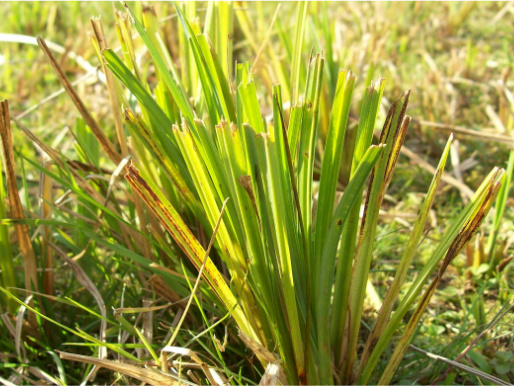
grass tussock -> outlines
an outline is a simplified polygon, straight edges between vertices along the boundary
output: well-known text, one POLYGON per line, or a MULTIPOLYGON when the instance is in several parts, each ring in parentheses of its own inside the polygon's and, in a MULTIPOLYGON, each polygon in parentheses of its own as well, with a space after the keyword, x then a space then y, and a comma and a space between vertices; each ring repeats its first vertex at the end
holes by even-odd
MULTIPOLYGON (((507 349, 472 350, 479 343, 478 331, 492 331, 512 308, 510 243, 502 233, 514 164, 514 151, 509 148, 507 166, 481 168, 473 190, 463 181, 457 143, 452 133, 436 152, 434 166, 404 145, 414 124, 419 133, 431 122, 408 115, 410 100, 420 100, 418 87, 402 92, 379 76, 380 54, 395 42, 406 59, 409 35, 393 27, 386 32, 402 36, 389 40, 377 33, 367 35, 375 49, 361 54, 360 61, 368 60, 365 72, 353 52, 339 53, 330 5, 301 2, 285 5, 207 2, 204 9, 196 2, 166 6, 131 4, 117 10, 109 27, 98 16, 91 20, 89 39, 100 75, 102 103, 94 108, 85 93, 81 92, 43 34, 35 39, 54 75, 80 117, 69 129, 73 136, 73 149, 64 149, 25 126, 20 116, 11 116, 7 100, 2 102, 0 128, 6 184, 0 179, 0 233, 2 281, 2 321, 10 335, 1 339, 3 368, 14 373, 1 378, 2 382, 24 383, 35 379, 58 384, 99 382, 165 384, 358 384, 455 381, 456 373, 441 364, 464 371, 464 379, 507 384, 514 374, 507 349), (466 318, 455 324, 458 295, 445 302, 437 290, 446 283, 454 261, 467 260, 460 276, 467 287, 460 308, 466 318), (415 346, 439 339, 436 311, 443 304, 445 318, 452 318, 451 352, 436 355, 415 346), (415 171, 401 157, 402 153, 431 173, 405 220, 390 210, 393 203, 407 207, 415 171), (18 128, 44 159, 27 156, 13 146, 13 126, 18 128), (32 206, 27 171, 38 176, 37 209, 32 206), (484 293, 493 289, 499 294, 498 305, 487 310, 484 293), (448 216, 440 198, 458 199, 448 216), (23 260, 23 270, 15 272, 18 250, 23 260), (400 364, 417 368, 419 373, 409 375, 400 364), (294 11, 294 17, 284 19, 281 7, 294 11), (27 197, 21 205, 19 178, 27 197), (467 354, 471 367, 458 362, 467 354), (478 230, 486 221, 489 236, 478 230), (249 16, 248 9, 258 13, 257 22, 249 16), (251 60, 241 61, 242 52, 250 53, 251 60), (14 155, 21 160, 22 171, 18 171, 14 155), (455 175, 444 170, 449 160, 455 175), (168 14, 163 20, 155 8, 168 14), (424 371, 428 359, 437 359, 424 371), (394 215, 388 224, 386 210, 394 215), (381 262, 392 255, 395 262, 381 262)), ((478 137, 509 147, 513 118, 503 108, 495 121, 506 133, 478 137)), ((454 34, 474 9, 467 5, 449 12, 446 34, 454 34)), ((369 29, 357 6, 349 6, 361 29, 369 29)), ((513 109, 508 90, 501 102, 513 109)), ((474 135, 459 126, 455 135, 474 135)), ((473 72, 471 52, 465 70, 473 72)), ((433 104, 430 114, 436 114, 442 106, 433 104)), ((429 132, 423 139, 436 141, 429 132)))

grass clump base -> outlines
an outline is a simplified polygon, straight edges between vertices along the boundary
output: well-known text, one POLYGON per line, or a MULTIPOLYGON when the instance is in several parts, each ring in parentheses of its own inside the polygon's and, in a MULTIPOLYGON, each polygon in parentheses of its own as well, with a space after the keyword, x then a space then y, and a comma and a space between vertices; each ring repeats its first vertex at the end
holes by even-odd
MULTIPOLYGON (((107 88, 112 130, 108 133, 89 110, 42 36, 36 39, 61 84, 81 116, 74 129, 75 151, 71 156, 47 144, 9 114, 8 102, 2 102, 1 133, 8 189, 0 197, 9 196, 10 218, 0 202, 0 242, 7 245, 9 227, 14 228, 24 262, 26 299, 15 295, 11 251, 2 260, 2 307, 17 313, 12 350, 20 364, 30 363, 37 352, 48 351, 52 359, 51 372, 29 366, 41 379, 58 384, 92 382, 107 370, 119 375, 122 384, 134 379, 151 384, 245 384, 249 383, 316 384, 390 384, 394 377, 450 264, 466 247, 496 202, 495 232, 487 248, 492 257, 514 162, 509 162, 510 175, 495 166, 433 243, 423 265, 413 274, 408 272, 424 244, 425 231, 452 147, 453 134, 448 139, 400 255, 393 280, 380 297, 370 278, 379 241, 380 214, 412 119, 407 113, 411 91, 403 92, 383 113, 385 80, 368 81, 369 87, 355 91, 356 76, 335 63, 329 28, 320 31, 327 49, 304 60, 305 35, 309 28, 309 3, 298 2, 292 40, 277 24, 278 35, 288 51, 290 61, 285 64, 266 45, 278 19, 274 17, 261 47, 253 38, 250 20, 231 3, 208 3, 202 30, 196 3, 175 4, 169 19, 176 28, 176 41, 168 42, 153 6, 128 6, 116 14, 116 34, 121 51, 110 48, 100 18, 93 18, 91 40, 107 88), (44 166, 28 157, 23 160, 41 175, 42 216, 25 216, 19 199, 11 135, 11 120, 48 158, 44 166), (234 34, 242 34, 257 56, 254 63, 235 61, 234 34), (70 268, 68 278, 55 279, 56 260, 70 268), (281 85, 274 85, 262 69, 264 60, 281 85), (73 371, 63 363, 82 362, 86 371, 73 371), (24 312, 28 315, 24 342, 19 339, 24 312), (369 326, 368 306, 371 297, 376 313, 369 326), (67 279, 74 292, 57 293, 64 283, 67 279), (80 318, 64 312, 73 308, 80 312, 80 318), (29 226, 40 230, 32 241, 29 226), (59 326, 60 333, 52 335, 53 324, 59 326), (107 305, 117 304, 112 314, 107 305)), ((474 370, 477 377, 504 382, 480 370, 474 370)), ((14 326, 8 315, 2 322, 14 326)))

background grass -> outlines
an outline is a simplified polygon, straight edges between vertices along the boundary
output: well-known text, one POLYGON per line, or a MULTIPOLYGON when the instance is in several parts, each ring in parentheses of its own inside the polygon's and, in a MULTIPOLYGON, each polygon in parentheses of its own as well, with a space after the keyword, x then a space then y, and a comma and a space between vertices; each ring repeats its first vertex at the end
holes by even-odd
MULTIPOLYGON (((511 32, 513 9, 510 3, 354 3, 314 4, 307 18, 303 60, 307 60, 310 47, 327 51, 325 40, 316 41, 314 31, 322 31, 325 11, 335 33, 332 37, 334 61, 357 75, 355 90, 359 94, 371 79, 386 77, 386 91, 379 116, 380 124, 391 102, 385 97, 399 95, 404 89, 411 89, 409 113, 413 118, 404 146, 435 167, 450 132, 433 127, 431 123, 461 127, 493 135, 508 136, 512 133, 514 104, 506 98, 504 88, 514 90, 512 77, 514 36, 511 32)), ((514 268, 510 262, 499 275, 489 272, 478 264, 471 268, 469 261, 480 249, 474 239, 470 247, 454 261, 430 306, 413 344, 432 353, 453 359, 479 334, 507 302, 513 300, 514 268)), ((44 37, 81 56, 94 67, 100 64, 89 41, 90 17, 101 14, 108 42, 116 43, 111 3, 1 3, 0 11, 8 16, 0 32, 44 37)), ((391 280, 409 233, 431 177, 416 159, 401 155, 383 206, 370 280, 378 290, 378 298, 391 280)), ((9 99, 12 116, 17 116, 60 89, 60 85, 38 46, 3 42, 1 52, 0 99, 9 99)), ((99 289, 108 310, 125 306, 142 307, 141 299, 152 296, 137 277, 137 269, 117 254, 100 247, 88 249, 88 264, 83 267, 99 289)), ((70 133, 84 131, 84 139, 89 137, 74 107, 64 93, 23 117, 22 122, 42 140, 76 160, 77 139, 70 133)), ((453 176, 474 191, 492 166, 506 166, 509 155, 509 146, 474 136, 456 134, 459 139, 446 170, 472 165, 453 176)), ((514 381, 512 324, 514 320, 510 313, 483 338, 463 362, 507 380, 514 381)), ((264 40, 278 3, 236 4, 237 12, 244 12, 254 23, 251 40, 235 20, 234 57, 239 62, 255 60, 255 48, 264 40)), ((40 171, 23 157, 42 163, 39 151, 15 128, 14 137, 21 199, 28 217, 39 211, 39 189, 40 171)), ((431 216, 433 229, 411 269, 415 272, 424 265, 441 235, 437 230, 452 222, 466 198, 464 191, 446 183, 437 198, 431 216)), ((49 354, 33 352, 28 363, 21 361, 11 338, 3 333, 0 341, 3 363, 0 368, 4 378, 10 377, 14 369, 34 367, 58 377, 60 362, 49 354)), ((446 366, 416 351, 408 351, 394 381, 400 383, 425 383, 434 381, 446 366)), ((110 137, 116 137, 106 89, 94 75, 77 85, 79 93, 110 137)), ((67 297, 89 309, 97 309, 94 300, 62 262, 56 263, 55 290, 59 298, 67 297)), ((278 58, 287 61, 291 54, 283 44, 283 35, 294 36, 295 4, 284 3, 268 43, 278 58)), ((99 319, 85 310, 56 302, 50 307, 56 320, 67 326, 79 325, 83 331, 97 331, 99 319)), ((230 334, 228 348, 231 358, 229 370, 258 381, 258 367, 249 362, 244 347, 230 334)), ((509 241, 514 235, 514 204, 509 196, 497 240, 506 244, 505 259, 514 253, 509 241)), ((282 79, 272 65, 271 54, 267 49, 259 61, 264 79, 259 92, 282 79)), ((69 350, 66 344, 82 342, 65 331, 54 337, 42 338, 45 347, 69 350)), ((86 72, 66 53, 60 62, 72 82, 86 72)), ((176 18, 160 23, 172 51, 177 49, 172 33, 179 27, 176 18)), ((174 316, 162 311, 154 316, 156 336, 162 335, 174 316)), ((456 369, 448 381, 463 384, 480 382, 477 377, 456 369)), ((77 383, 83 371, 64 361, 67 383, 77 383)), ((198 339, 193 347, 220 358, 210 340, 198 339)), ((172 4, 154 4, 160 19, 174 14, 172 4)), ((96 382, 113 382, 117 377, 111 372, 101 369, 96 382)), ((13 239, 15 268, 21 278, 22 262, 13 239)), ((68 244, 70 251, 79 251, 88 241, 84 238, 68 244)), ((140 60, 150 83, 155 69, 143 66, 149 59, 147 54, 140 60)), ((494 212, 481 228, 487 236, 492 229, 494 212)), ((202 331, 201 324, 192 321, 188 327, 192 336, 202 331)), ((349 119, 357 119, 359 103, 353 103, 349 119)), ((102 154, 98 156, 99 165, 112 167, 102 154)), ((226 331, 218 325, 215 335, 221 340, 226 331)), ((95 139, 90 139, 91 155, 98 151, 95 139)), ((371 308, 364 322, 375 319, 371 308)), ((205 13, 204 4, 198 4, 198 14, 205 13)), ((185 345, 187 338, 178 336, 180 345, 185 345)), ((215 365, 224 368, 223 360, 218 358, 215 365)), ((35 351, 27 342, 24 350, 35 351)), ((141 40, 135 39, 136 47, 142 47, 141 40)), ((127 379, 121 378, 117 382, 128 383, 127 379)), ((126 318, 133 324, 132 314, 126 318)))

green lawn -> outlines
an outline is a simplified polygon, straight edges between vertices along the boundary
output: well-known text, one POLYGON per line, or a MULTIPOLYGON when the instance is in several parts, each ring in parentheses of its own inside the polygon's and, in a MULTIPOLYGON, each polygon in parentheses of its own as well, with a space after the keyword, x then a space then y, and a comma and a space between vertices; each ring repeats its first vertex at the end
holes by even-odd
POLYGON ((0 88, 2 145, 0 193, 0 381, 5 384, 55 383, 246 384, 507 384, 514 383, 514 246, 514 202, 511 191, 514 157, 513 4, 496 2, 280 3, 268 2, 128 3, 72 2, 3 2, 0 7, 5 17, 0 28, 0 88))

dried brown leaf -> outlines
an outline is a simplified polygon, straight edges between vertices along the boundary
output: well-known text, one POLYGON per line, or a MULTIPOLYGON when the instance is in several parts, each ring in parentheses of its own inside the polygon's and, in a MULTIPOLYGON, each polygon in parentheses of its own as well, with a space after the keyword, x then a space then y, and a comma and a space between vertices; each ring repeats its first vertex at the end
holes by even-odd
POLYGON ((168 374, 155 370, 148 369, 125 363, 104 359, 58 351, 57 351, 62 359, 95 365, 99 367, 103 367, 113 371, 118 372, 129 377, 134 378, 151 385, 179 385, 181 384, 178 379, 168 374))
POLYGON ((268 364, 264 374, 259 382, 259 386, 275 386, 279 383, 282 372, 282 368, 280 364, 281 362, 277 360, 277 361, 268 364))
MULTIPOLYGON (((0 102, 0 136, 2 142, 8 193, 11 213, 11 218, 16 219, 24 219, 24 214, 18 192, 16 180, 15 167, 9 109, 8 102, 5 100, 0 102)), ((12 226, 14 226, 18 240, 19 247, 24 260, 25 280, 25 288, 29 290, 37 290, 38 286, 37 269, 36 259, 30 237, 28 226, 25 224, 17 224, 12 226)), ((29 315, 29 321, 34 328, 37 325, 35 315, 31 313, 29 315)))
POLYGON ((106 153, 115 164, 119 164, 122 158, 112 143, 107 137, 96 121, 89 112, 79 96, 76 92, 56 59, 44 40, 38 35, 37 40, 39 45, 47 57, 59 80, 87 124, 91 129, 106 153))

